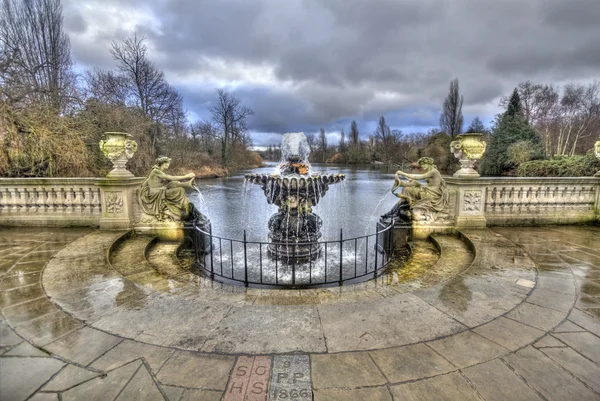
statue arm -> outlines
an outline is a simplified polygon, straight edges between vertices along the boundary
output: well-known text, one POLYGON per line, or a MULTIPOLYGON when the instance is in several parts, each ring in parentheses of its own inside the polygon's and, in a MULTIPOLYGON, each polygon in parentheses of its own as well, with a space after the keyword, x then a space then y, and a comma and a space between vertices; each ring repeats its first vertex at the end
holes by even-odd
POLYGON ((431 178, 434 174, 434 170, 431 170, 423 174, 410 174, 400 171, 396 174, 399 174, 407 178, 414 180, 421 180, 431 178))
POLYGON ((167 174, 162 171, 158 170, 157 174, 161 179, 165 179, 171 181, 182 181, 189 180, 195 177, 195 174, 191 173, 185 176, 172 176, 167 174))

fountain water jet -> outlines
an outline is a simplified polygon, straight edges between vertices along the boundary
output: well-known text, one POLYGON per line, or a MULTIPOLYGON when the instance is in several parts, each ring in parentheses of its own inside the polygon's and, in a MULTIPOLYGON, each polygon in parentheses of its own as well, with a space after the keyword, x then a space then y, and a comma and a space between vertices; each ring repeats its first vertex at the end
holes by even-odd
POLYGON ((316 259, 321 254, 321 247, 318 243, 321 233, 322 220, 318 215, 312 212, 312 207, 316 205, 329 189, 329 185, 339 183, 345 179, 345 174, 311 174, 308 158, 310 152, 307 140, 304 133, 289 133, 283 135, 281 148, 282 152, 282 161, 273 174, 249 174, 245 176, 247 181, 261 186, 269 204, 275 204, 280 208, 269 220, 269 242, 268 253, 272 257, 287 263, 293 263, 316 259))

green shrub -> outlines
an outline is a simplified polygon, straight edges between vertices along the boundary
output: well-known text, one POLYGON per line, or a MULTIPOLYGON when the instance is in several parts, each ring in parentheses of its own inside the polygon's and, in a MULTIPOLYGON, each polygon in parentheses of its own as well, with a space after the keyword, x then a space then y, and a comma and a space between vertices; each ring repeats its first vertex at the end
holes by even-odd
POLYGON ((570 157, 562 156, 557 157, 547 160, 538 160, 522 163, 518 168, 518 175, 525 177, 574 177, 593 176, 600 168, 600 159, 596 158, 593 151, 589 151, 585 156, 574 156, 570 157))

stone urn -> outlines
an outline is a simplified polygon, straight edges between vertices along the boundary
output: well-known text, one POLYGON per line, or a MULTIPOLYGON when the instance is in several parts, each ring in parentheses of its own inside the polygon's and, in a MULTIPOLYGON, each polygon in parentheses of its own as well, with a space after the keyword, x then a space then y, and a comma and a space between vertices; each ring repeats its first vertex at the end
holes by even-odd
POLYGON ((133 136, 128 133, 116 132, 107 132, 103 134, 102 139, 99 144, 102 152, 113 164, 113 168, 107 175, 108 178, 120 178, 133 177, 133 174, 126 169, 126 165, 129 159, 131 159, 137 150, 137 143, 133 140, 133 136))
POLYGON ((450 147, 453 154, 459 161, 461 165, 461 169, 452 176, 460 178, 476 178, 480 176, 474 168, 474 163, 483 157, 486 147, 486 143, 483 139, 483 134, 479 133, 467 133, 463 134, 457 135, 456 140, 451 142, 450 147))
MULTIPOLYGON (((598 140, 595 144, 594 151, 595 149, 595 156, 600 159, 600 140, 598 140)), ((595 175, 596 177, 600 177, 600 169, 595 175)))

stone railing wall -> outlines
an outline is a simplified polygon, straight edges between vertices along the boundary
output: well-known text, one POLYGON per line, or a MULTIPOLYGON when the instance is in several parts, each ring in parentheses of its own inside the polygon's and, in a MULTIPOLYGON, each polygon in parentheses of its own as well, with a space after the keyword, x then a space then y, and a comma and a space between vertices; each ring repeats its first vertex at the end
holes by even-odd
POLYGON ((0 180, 0 225, 13 226, 54 226, 58 227, 75 226, 86 226, 108 228, 129 228, 133 212, 132 201, 136 189, 144 178, 111 179, 105 178, 5 178, 0 180))
POLYGON ((459 227, 473 226, 514 225, 563 224, 588 223, 600 220, 600 178, 593 177, 541 178, 530 178, 494 177, 469 179, 450 178, 446 179, 453 198, 453 212, 455 219, 455 225, 459 227))

